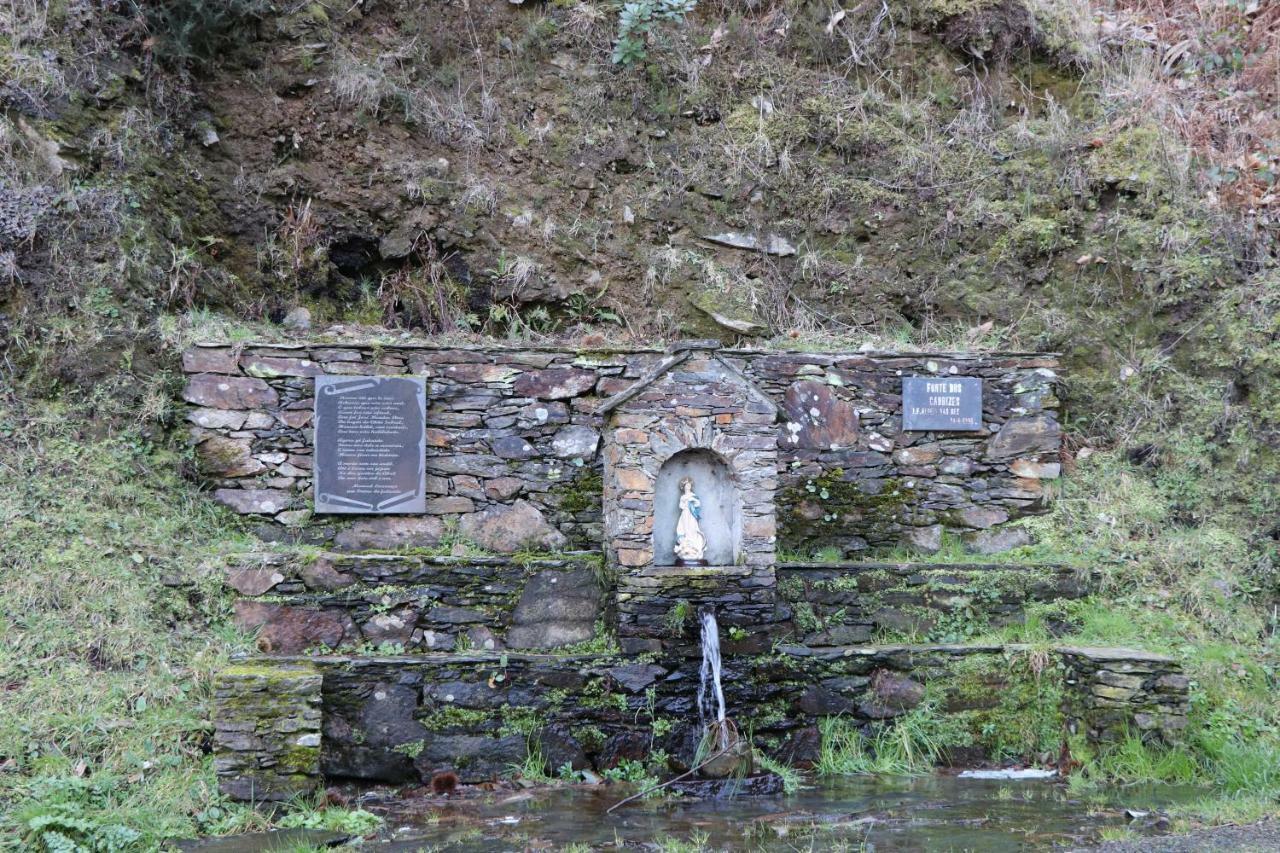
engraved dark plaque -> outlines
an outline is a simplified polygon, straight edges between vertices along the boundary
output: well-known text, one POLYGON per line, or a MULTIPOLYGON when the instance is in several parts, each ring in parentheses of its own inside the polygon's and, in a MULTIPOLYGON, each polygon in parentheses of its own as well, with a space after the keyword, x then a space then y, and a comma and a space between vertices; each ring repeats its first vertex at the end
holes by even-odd
POLYGON ((425 513, 425 379, 405 377, 373 377, 321 376, 315 377, 315 513, 425 513))
POLYGON ((982 427, 982 379, 969 377, 916 377, 903 378, 903 429, 909 431, 980 431, 982 427))

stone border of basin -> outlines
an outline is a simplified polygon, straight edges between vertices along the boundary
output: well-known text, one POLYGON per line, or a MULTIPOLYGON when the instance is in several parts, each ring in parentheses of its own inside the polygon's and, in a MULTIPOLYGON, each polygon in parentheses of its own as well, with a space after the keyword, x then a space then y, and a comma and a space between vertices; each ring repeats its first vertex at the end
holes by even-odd
MULTIPOLYGON (((223 791, 235 799, 280 799, 313 791, 330 775, 393 783, 423 781, 443 770, 456 770, 468 783, 502 776, 523 760, 530 743, 536 743, 553 764, 602 769, 623 758, 642 759, 658 748, 678 757, 687 750, 696 681, 687 658, 655 656, 641 661, 617 656, 502 653, 435 654, 392 656, 333 655, 247 659, 217 676, 215 687, 215 763, 223 791)), ((1095 742, 1112 740, 1131 730, 1152 738, 1176 741, 1186 720, 1188 682, 1174 658, 1137 650, 1073 647, 1037 649, 1028 646, 928 644, 815 648, 781 644, 775 654, 725 659, 725 690, 731 716, 755 726, 756 736, 776 754, 801 767, 815 758, 816 720, 841 715, 855 722, 890 720, 919 704, 929 683, 952 677, 947 661, 1048 652, 1064 662, 1062 728, 1095 742)), ((980 701, 1001 701, 994 685, 980 701)))

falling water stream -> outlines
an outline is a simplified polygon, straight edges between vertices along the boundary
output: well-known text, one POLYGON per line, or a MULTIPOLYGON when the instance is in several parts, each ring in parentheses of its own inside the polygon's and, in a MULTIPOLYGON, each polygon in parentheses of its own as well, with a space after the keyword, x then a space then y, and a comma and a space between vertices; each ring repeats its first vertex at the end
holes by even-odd
POLYGON ((720 747, 727 746, 726 710, 721 681, 721 660, 718 624, 713 611, 708 608, 700 613, 702 658, 700 670, 700 681, 697 698, 700 719, 705 729, 712 721, 717 724, 720 747), (708 689, 709 685, 712 689, 710 696, 708 689))

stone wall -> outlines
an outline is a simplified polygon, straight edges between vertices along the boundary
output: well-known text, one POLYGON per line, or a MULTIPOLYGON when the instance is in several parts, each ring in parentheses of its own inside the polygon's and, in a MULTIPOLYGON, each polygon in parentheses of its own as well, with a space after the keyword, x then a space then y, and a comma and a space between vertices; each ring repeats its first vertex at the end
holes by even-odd
MULTIPOLYGON (((323 776, 390 782, 428 781, 436 772, 451 770, 470 783, 512 775, 535 744, 552 772, 562 767, 606 769, 625 759, 646 761, 659 752, 669 757, 668 770, 687 768, 698 743, 696 661, 678 656, 545 655, 489 652, 386 657, 325 656, 270 661, 271 667, 303 662, 323 673, 323 716, 319 763, 323 776)), ((755 736, 758 747, 802 769, 816 760, 820 740, 816 723, 836 716, 859 728, 877 725, 924 706, 951 720, 945 728, 949 760, 1057 755, 1073 713, 1080 649, 1048 652, 1013 646, 936 644, 813 648, 787 645, 750 655, 729 655, 724 662, 724 686, 729 715, 755 736)), ((1106 671, 1133 671, 1162 680, 1152 686, 1167 714, 1151 729, 1170 734, 1187 709, 1186 680, 1178 681, 1176 662, 1159 656, 1111 651, 1106 671)), ((219 731, 236 731, 243 714, 255 715, 257 706, 236 701, 219 703, 219 731)), ((237 744, 217 739, 218 761, 257 767, 237 744)), ((1109 714, 1136 717, 1147 705, 1114 696, 1109 714)), ((258 764, 270 764, 277 747, 267 743, 258 764)), ((244 793, 244 785, 226 788, 235 797, 244 793)))
POLYGON ((302 559, 279 553, 257 553, 232 556, 226 569, 227 584, 242 596, 235 603, 235 621, 241 629, 256 632, 259 649, 266 653, 287 655, 343 649, 377 654, 434 652, 473 649, 544 649, 590 642, 597 636, 606 605, 599 553, 568 554, 562 559, 530 559, 519 561, 497 557, 432 557, 407 554, 374 556, 323 553, 302 559))
MULTIPOLYGON (((494 551, 598 546, 603 538, 601 511, 601 402, 631 387, 667 356, 657 349, 595 352, 540 349, 274 344, 194 347, 184 354, 188 418, 202 473, 217 500, 243 513, 279 522, 277 534, 264 525, 264 535, 279 537, 288 529, 304 540, 357 551, 430 545, 456 531, 494 551), (309 515, 312 465, 312 377, 322 374, 419 375, 428 379, 426 516, 351 519, 309 515)), ((937 546, 943 529, 959 531, 979 551, 1019 544, 995 530, 1001 522, 1041 508, 1044 480, 1057 476, 1060 432, 1056 417, 1056 359, 1047 355, 948 356, 877 354, 817 354, 722 350, 719 356, 774 400, 782 411, 777 435, 779 548, 795 551, 832 544, 846 553, 908 541, 928 550, 937 546), (902 433, 901 377, 912 374, 981 376, 984 380, 984 433, 902 433)))
POLYGON ((264 660, 241 662, 224 669, 217 675, 214 692, 214 735, 215 769, 221 790, 235 799, 255 802, 287 800, 313 791, 321 785, 321 673, 307 661, 286 662, 264 660))
POLYGON ((1116 742, 1133 733, 1147 739, 1154 737, 1167 742, 1177 741, 1186 727, 1188 679, 1177 662, 1167 656, 1134 650, 1106 648, 1068 647, 1061 650, 1067 669, 1065 682, 1068 687, 1065 708, 1069 728, 1092 742, 1116 742))

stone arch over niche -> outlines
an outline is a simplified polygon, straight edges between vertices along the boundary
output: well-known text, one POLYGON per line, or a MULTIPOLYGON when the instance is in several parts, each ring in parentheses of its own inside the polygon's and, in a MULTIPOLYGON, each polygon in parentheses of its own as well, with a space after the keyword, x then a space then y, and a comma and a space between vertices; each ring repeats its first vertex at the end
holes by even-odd
POLYGON ((706 542, 705 561, 712 566, 736 565, 740 554, 742 523, 741 500, 731 468, 722 457, 709 449, 695 448, 677 452, 665 461, 659 471, 654 491, 653 545, 654 565, 674 565, 675 530, 678 518, 679 483, 686 477, 692 478, 695 492, 701 503, 701 526, 706 542))

